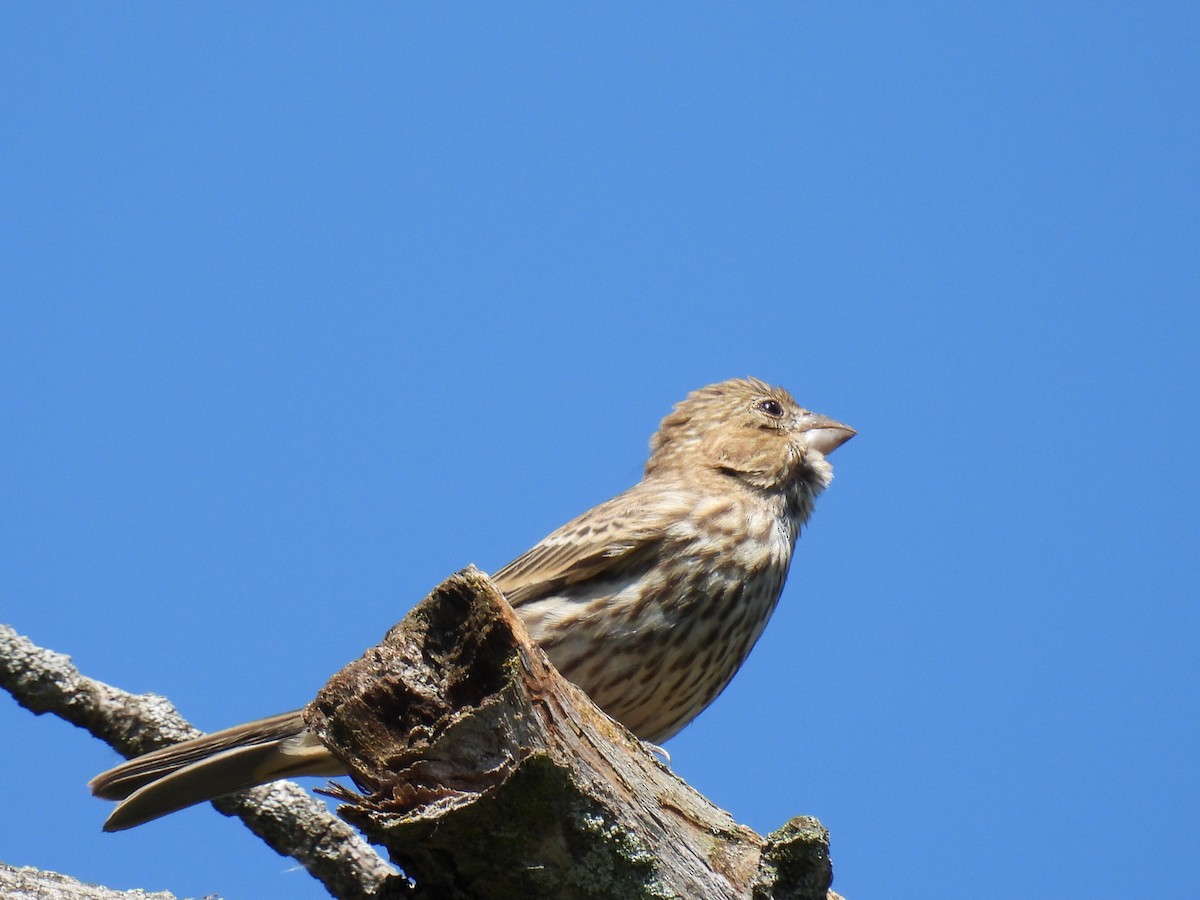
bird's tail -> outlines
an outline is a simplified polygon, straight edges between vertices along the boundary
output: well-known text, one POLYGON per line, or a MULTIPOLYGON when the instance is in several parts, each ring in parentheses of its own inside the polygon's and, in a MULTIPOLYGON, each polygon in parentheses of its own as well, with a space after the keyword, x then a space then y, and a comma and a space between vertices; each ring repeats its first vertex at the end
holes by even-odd
POLYGON ((301 775, 333 776, 346 773, 344 768, 305 726, 301 711, 293 711, 196 738, 140 756, 96 776, 88 784, 94 796, 121 801, 102 827, 107 831, 124 830, 203 801, 282 778, 301 775))

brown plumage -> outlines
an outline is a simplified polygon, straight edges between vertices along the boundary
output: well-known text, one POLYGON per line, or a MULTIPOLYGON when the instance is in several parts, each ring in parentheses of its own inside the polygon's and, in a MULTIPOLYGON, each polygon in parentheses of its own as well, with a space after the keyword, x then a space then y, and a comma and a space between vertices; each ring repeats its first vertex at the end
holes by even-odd
MULTIPOLYGON (((743 662, 768 621, 781 592, 797 536, 833 471, 824 457, 855 434, 851 428, 799 407, 787 392, 754 379, 735 379, 696 390, 667 416, 652 439, 643 481, 559 528, 492 577, 556 667, 608 713, 644 740, 659 743, 676 734, 719 694, 743 662)), ((299 711, 211 734, 139 757, 96 777, 89 785, 95 795, 122 801, 105 824, 105 830, 121 830, 201 801, 289 775, 341 775, 341 766, 305 728, 299 711)))

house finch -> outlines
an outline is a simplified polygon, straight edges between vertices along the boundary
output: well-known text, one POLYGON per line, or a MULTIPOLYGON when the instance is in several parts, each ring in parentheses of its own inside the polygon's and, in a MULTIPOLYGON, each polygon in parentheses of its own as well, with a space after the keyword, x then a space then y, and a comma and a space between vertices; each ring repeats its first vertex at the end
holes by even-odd
MULTIPOLYGON (((753 379, 734 379, 694 391, 665 418, 650 442, 651 454, 640 483, 562 526, 492 576, 552 663, 611 716, 645 741, 659 743, 673 736, 714 700, 744 661, 765 626, 780 596, 798 534, 833 472, 825 457, 856 433, 850 427, 799 407, 787 391, 753 379)), ((299 710, 232 728, 146 754, 99 775, 89 783, 94 795, 122 801, 105 824, 106 831, 127 828, 201 801, 287 776, 345 774, 342 766, 306 727, 299 710)))

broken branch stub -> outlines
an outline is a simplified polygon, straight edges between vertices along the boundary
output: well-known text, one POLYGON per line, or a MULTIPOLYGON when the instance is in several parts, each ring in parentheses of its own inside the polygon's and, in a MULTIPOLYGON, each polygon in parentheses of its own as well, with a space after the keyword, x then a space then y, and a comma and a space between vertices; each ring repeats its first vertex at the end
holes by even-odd
MULTIPOLYGON (((307 723, 349 768, 361 792, 338 812, 378 844, 416 881, 419 896, 450 898, 704 898, 708 900, 806 896, 780 883, 779 872, 762 855, 769 842, 730 818, 666 769, 636 738, 600 711, 580 690, 558 675, 491 581, 473 566, 444 581, 375 647, 333 677, 305 712, 307 723), (760 870, 760 862, 772 870, 768 880, 760 870)), ((825 884, 813 897, 825 898, 829 881, 827 852, 822 873, 805 873, 808 885, 825 884)))

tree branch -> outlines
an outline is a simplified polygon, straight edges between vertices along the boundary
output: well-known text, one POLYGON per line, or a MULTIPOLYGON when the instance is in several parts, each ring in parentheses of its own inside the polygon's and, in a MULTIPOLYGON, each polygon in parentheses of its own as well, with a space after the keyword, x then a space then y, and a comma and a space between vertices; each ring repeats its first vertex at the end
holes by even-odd
POLYGON ((17 868, 0 862, 0 897, 13 898, 20 900, 35 898, 39 900, 176 900, 176 896, 168 892, 121 891, 81 882, 63 875, 27 867, 17 868))
MULTIPOLYGON (((338 813, 383 847, 417 883, 414 889, 348 827, 297 786, 286 781, 214 802, 219 811, 238 816, 273 848, 300 861, 335 897, 378 900, 402 896, 420 900, 502 900, 510 897, 740 900, 841 900, 832 891, 827 832, 815 818, 797 817, 766 839, 739 824, 671 773, 649 750, 555 671, 487 576, 471 567, 442 583, 375 647, 333 677, 304 712, 307 723, 348 768, 361 794, 334 787, 332 794, 347 802, 338 813)), ((164 698, 134 695, 82 676, 65 656, 37 647, 7 626, 0 626, 0 684, 33 713, 54 712, 130 756, 197 734, 164 698)))
POLYGON ((416 882, 418 897, 464 900, 535 896, 541 898, 705 898, 709 900, 826 900, 831 877, 827 833, 814 818, 797 818, 767 840, 741 825, 671 773, 648 749, 554 670, 492 582, 472 567, 448 579, 360 659, 336 674, 305 711, 308 724, 347 766, 363 794, 342 794, 351 803, 338 812, 383 846, 416 882))
MULTIPOLYGON (((91 733, 128 758, 201 734, 180 715, 166 698, 154 694, 134 695, 80 674, 66 655, 39 647, 10 627, 0 624, 0 684, 24 707, 37 714, 52 713, 91 733)), ((340 900, 364 900, 407 894, 407 882, 372 849, 355 830, 327 811, 326 806, 293 782, 282 781, 214 801, 214 806, 225 815, 236 816, 276 852, 295 859, 340 900)))

